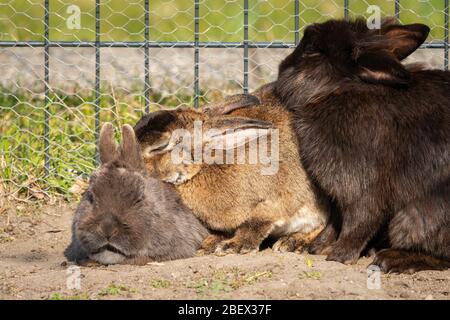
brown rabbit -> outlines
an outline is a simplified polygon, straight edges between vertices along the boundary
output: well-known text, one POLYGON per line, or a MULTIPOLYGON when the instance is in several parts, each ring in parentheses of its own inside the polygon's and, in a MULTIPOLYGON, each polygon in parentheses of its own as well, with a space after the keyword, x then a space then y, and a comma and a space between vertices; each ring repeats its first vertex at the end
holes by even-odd
POLYGON ((113 135, 113 126, 107 122, 102 128, 100 135, 100 157, 103 164, 91 176, 89 186, 76 211, 72 227, 73 234, 72 242, 65 252, 66 257, 71 261, 82 262, 88 259, 104 264, 126 263, 131 264, 143 264, 147 262, 185 258, 194 256, 203 239, 207 236, 207 231, 182 202, 179 196, 172 186, 157 179, 149 177, 145 169, 132 126, 123 125, 123 140, 121 148, 117 148, 113 135))
POLYGON ((242 95, 234 96, 223 103, 208 107, 207 113, 184 109, 158 111, 146 115, 135 125, 135 131, 140 144, 147 169, 154 175, 175 185, 186 205, 192 209, 195 215, 211 229, 223 233, 222 235, 211 235, 203 242, 203 248, 206 252, 227 253, 233 252, 244 253, 258 250, 261 242, 269 236, 279 239, 272 248, 281 251, 289 251, 300 250, 320 232, 326 223, 328 212, 328 205, 324 199, 319 198, 301 166, 297 150, 296 138, 290 128, 290 115, 273 96, 271 86, 267 86, 253 95, 242 95), (251 165, 249 151, 252 143, 260 141, 265 136, 269 153, 279 155, 279 166, 277 171, 260 161, 251 165), (195 161, 196 146, 203 150, 211 150, 212 155, 223 161, 225 157, 221 152, 234 152, 232 164, 208 163, 195 161), (195 138, 194 121, 202 124, 203 138, 199 143, 195 138), (186 141, 180 133, 180 128, 194 135, 193 141, 186 141), (181 153, 183 162, 179 164, 173 163, 173 153, 181 153), (245 150, 245 157, 239 159, 238 152, 245 150), (216 128, 213 133, 208 131, 212 128, 216 128), (224 239, 223 234, 232 237, 224 239), (279 141, 279 153, 276 147, 279 141), (240 159, 242 164, 237 163, 240 159))

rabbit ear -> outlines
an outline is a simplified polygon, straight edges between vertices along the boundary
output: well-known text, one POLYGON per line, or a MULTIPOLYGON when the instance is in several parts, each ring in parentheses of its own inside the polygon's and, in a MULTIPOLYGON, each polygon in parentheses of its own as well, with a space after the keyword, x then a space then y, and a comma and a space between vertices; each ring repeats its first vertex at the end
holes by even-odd
POLYGON ((143 162, 141 155, 140 146, 136 138, 135 132, 131 126, 127 124, 122 126, 122 137, 121 154, 122 160, 128 163, 132 168, 141 169, 144 167, 143 162))
POLYGON ((260 100, 256 96, 248 94, 238 94, 227 97, 224 101, 217 103, 213 104, 209 104, 204 107, 203 111, 209 115, 221 115, 228 114, 237 109, 260 104, 260 100))
POLYGON ((118 147, 116 142, 114 139, 114 129, 112 123, 105 123, 102 127, 100 132, 99 145, 99 149, 100 159, 102 163, 106 163, 114 159, 118 156, 118 147))
POLYGON ((393 85, 400 84, 398 85, 407 84, 410 80, 410 72, 390 53, 382 51, 377 52, 367 52, 360 55, 357 61, 357 73, 360 78, 366 82, 393 85))
POLYGON ((273 128, 272 123, 265 121, 240 117, 231 117, 229 118, 219 118, 208 121, 205 124, 208 128, 204 135, 203 143, 208 145, 209 148, 226 150, 236 148, 244 145, 262 136, 267 136, 272 128, 273 128))
POLYGON ((164 132, 168 125, 173 122, 177 119, 177 117, 174 111, 164 110, 157 111, 146 114, 138 121, 134 127, 134 130, 139 141, 150 135, 154 133, 159 133, 164 132))
POLYGON ((423 24, 412 24, 408 25, 388 25, 380 30, 384 38, 380 45, 386 50, 392 52, 397 59, 402 60, 419 48, 421 44, 425 41, 429 33, 430 29, 429 27, 423 24))
POLYGON ((371 33, 367 38, 362 40, 355 48, 353 52, 353 57, 357 65, 357 73, 360 78, 366 82, 386 84, 407 84, 410 79, 410 74, 400 62, 416 50, 426 39, 430 30, 428 26, 421 24, 400 25, 396 24, 394 20, 388 20, 382 25, 381 29, 371 33))

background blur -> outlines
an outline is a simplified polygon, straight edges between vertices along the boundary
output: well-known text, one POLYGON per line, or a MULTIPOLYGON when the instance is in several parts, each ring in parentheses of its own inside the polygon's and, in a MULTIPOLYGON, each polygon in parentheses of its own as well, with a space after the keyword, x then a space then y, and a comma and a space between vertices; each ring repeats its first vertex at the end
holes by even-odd
MULTIPOLYGON (((44 101, 44 48, 25 46, 0 47, 0 151, 1 193, 8 198, 31 199, 45 199, 50 196, 59 195, 69 198, 78 193, 88 175, 96 165, 95 156, 95 48, 73 48, 51 47, 49 63, 49 104, 44 101), (44 170, 45 153, 49 158, 48 172, 44 170)), ((98 114, 100 122, 111 121, 118 125, 125 123, 134 124, 144 111, 144 50, 138 48, 100 48, 100 109, 98 114)), ((150 109, 192 104, 194 85, 194 48, 150 48, 150 109)), ((200 105, 243 90, 243 48, 200 48, 199 53, 199 73, 200 105)), ((248 35, 250 42, 286 43, 293 44, 295 39, 295 1, 279 0, 265 1, 249 0, 248 35)), ((349 0, 349 17, 368 16, 367 9, 368 5, 378 5, 384 15, 394 16, 397 1, 401 23, 422 22, 432 27, 428 43, 442 43, 445 36, 445 12, 446 0, 381 0, 377 1, 349 0)), ((95 0, 50 0, 49 41, 95 41, 95 0), (80 9, 80 29, 72 29, 67 21, 70 15, 67 8, 74 5, 80 9)), ((199 42, 243 42, 244 1, 200 0, 199 5, 199 42)), ((149 35, 150 41, 165 42, 194 42, 194 1, 182 0, 163 1, 150 0, 149 35)), ((0 0, 0 41, 44 41, 44 0, 0 0)), ((100 0, 100 41, 144 41, 144 1, 100 0)), ((276 78, 278 62, 293 49, 252 48, 248 54, 249 90, 253 89, 276 78)), ((344 17, 344 0, 299 0, 299 27, 300 37, 305 26, 311 23, 344 17)), ((436 68, 444 68, 444 49, 421 49, 410 59, 423 61, 436 68)))

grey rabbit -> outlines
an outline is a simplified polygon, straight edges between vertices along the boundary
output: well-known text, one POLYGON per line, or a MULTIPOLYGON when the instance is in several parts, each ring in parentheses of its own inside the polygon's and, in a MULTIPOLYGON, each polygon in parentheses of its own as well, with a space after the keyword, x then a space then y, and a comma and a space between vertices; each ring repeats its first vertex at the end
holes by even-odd
POLYGON ((91 175, 88 188, 76 210, 72 226, 72 242, 64 253, 68 260, 80 263, 91 260, 103 264, 144 264, 150 261, 161 261, 192 257, 208 233, 205 227, 195 218, 190 209, 183 204, 181 199, 170 185, 147 175, 140 151, 132 126, 126 125, 122 127, 122 143, 119 148, 114 139, 114 128, 109 122, 102 126, 99 146, 102 165, 91 175))

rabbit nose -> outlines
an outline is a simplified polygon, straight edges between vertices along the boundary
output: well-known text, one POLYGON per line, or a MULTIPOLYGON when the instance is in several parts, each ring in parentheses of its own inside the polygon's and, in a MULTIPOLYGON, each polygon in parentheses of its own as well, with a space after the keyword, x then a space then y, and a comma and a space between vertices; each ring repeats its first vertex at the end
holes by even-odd
POLYGON ((111 237, 113 233, 114 227, 114 222, 112 218, 107 218, 102 222, 101 227, 103 233, 107 240, 109 240, 111 237))

